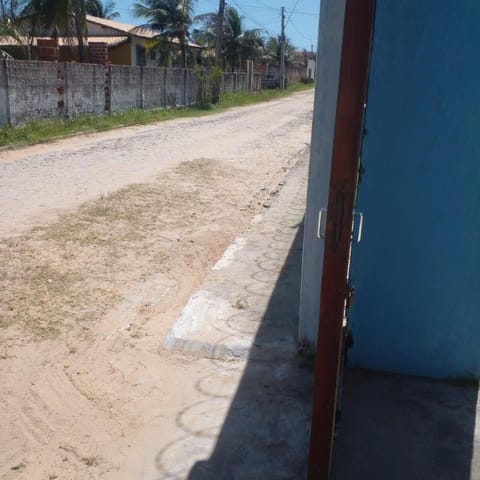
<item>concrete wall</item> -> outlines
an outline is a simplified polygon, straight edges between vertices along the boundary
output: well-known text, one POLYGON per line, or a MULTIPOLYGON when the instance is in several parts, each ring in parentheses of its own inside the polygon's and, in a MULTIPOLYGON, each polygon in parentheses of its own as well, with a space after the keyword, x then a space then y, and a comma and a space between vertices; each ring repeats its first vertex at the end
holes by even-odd
POLYGON ((8 93, 9 112, 6 112, 6 105, 0 106, 3 111, 0 117, 4 117, 8 114, 9 121, 14 125, 36 118, 64 117, 65 105, 64 90, 64 79, 59 77, 63 77, 63 69, 59 69, 59 64, 52 62, 37 62, 29 61, 19 62, 5 61, 2 66, 3 71, 0 77, 7 75, 8 93))
POLYGON ((302 79, 307 77, 307 70, 305 66, 300 67, 294 66, 289 66, 291 67, 287 67, 286 71, 287 81, 288 85, 289 85, 300 82, 302 79))
POLYGON ((190 70, 184 70, 186 78, 186 90, 185 94, 186 96, 184 104, 188 105, 196 102, 197 100, 199 85, 198 80, 196 76, 194 71, 189 69, 190 70))
POLYGON ((167 106, 165 93, 166 75, 166 68, 161 68, 145 67, 143 70, 143 108, 148 109, 163 107, 167 106))
POLYGON ((246 85, 246 74, 238 73, 234 72, 232 73, 225 73, 223 82, 222 87, 222 91, 225 93, 233 93, 241 91, 241 85, 245 83, 246 85))
MULTIPOLYGON (((17 125, 34 119, 51 118, 69 118, 84 114, 98 114, 123 111, 131 109, 189 105, 197 102, 198 80, 192 70, 151 67, 135 67, 116 65, 109 66, 89 64, 25 61, 0 61, 0 125, 10 124, 17 125)), ((226 75, 225 84, 229 91, 240 92, 248 89, 247 75, 243 73, 226 75)), ((254 75, 252 84, 254 92, 261 89, 260 75, 254 75)))
POLYGON ((194 103, 197 99, 198 81, 192 71, 182 69, 145 67, 137 68, 116 65, 110 67, 111 83, 112 92, 111 97, 111 112, 122 111, 138 108, 155 108, 167 106, 182 106, 194 103))
POLYGON ((125 111, 132 109, 142 108, 142 68, 133 68, 128 66, 112 65, 110 68, 111 96, 110 104, 111 112, 125 111))
POLYGON ((319 210, 327 206, 336 112, 345 8, 345 0, 322 0, 320 18, 315 95, 307 201, 305 220, 301 289, 299 329, 299 341, 311 349, 316 345, 318 328, 322 268, 323 264, 324 242, 316 237, 319 210))
POLYGON ((480 123, 480 63, 478 59, 480 4, 477 0, 454 2, 447 0, 424 0, 420 2, 400 2, 396 0, 377 1, 372 59, 362 160, 365 169, 359 189, 357 208, 365 214, 363 242, 353 247, 352 280, 356 287, 356 296, 351 314, 355 346, 349 357, 353 366, 437 377, 480 378, 480 123))
MULTIPOLYGON (((299 83, 302 79, 307 77, 307 68, 303 66, 286 65, 286 74, 287 84, 299 83)), ((266 76, 274 80, 280 80, 280 65, 271 64, 267 65, 266 76)))
POLYGON ((69 117, 73 117, 83 114, 102 114, 105 110, 105 70, 102 65, 84 64, 69 63, 62 66, 65 70, 66 88, 66 106, 69 117))
POLYGON ((168 105, 184 105, 184 78, 183 69, 178 69, 172 68, 167 70, 166 91, 168 105))
MULTIPOLYGON (((224 76, 221 87, 221 91, 224 93, 235 93, 249 90, 248 76, 247 73, 237 72, 232 72, 230 73, 225 73, 224 76)), ((261 81, 262 75, 260 74, 253 73, 252 78, 252 91, 261 91, 261 81)))

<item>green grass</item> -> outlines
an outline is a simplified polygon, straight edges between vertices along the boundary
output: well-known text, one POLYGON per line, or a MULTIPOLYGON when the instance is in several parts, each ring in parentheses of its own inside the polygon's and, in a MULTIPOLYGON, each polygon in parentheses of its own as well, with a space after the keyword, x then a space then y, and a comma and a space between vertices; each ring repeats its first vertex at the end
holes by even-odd
POLYGON ((222 95, 218 108, 223 109, 263 102, 280 98, 287 96, 293 93, 312 89, 314 85, 310 84, 297 83, 290 86, 285 92, 278 89, 267 89, 258 94, 253 94, 245 92, 234 94, 226 94, 222 95))
POLYGON ((254 104, 284 97, 296 92, 311 89, 312 85, 299 83, 291 86, 285 91, 276 90, 265 90, 258 94, 246 93, 228 94, 222 95, 219 104, 202 108, 194 106, 186 108, 178 108, 147 110, 135 110, 109 115, 84 115, 71 120, 37 120, 15 127, 6 126, 0 129, 0 147, 15 148, 33 144, 47 142, 53 139, 86 132, 103 131, 122 126, 147 124, 155 122, 179 118, 197 117, 221 112, 229 108, 254 104))

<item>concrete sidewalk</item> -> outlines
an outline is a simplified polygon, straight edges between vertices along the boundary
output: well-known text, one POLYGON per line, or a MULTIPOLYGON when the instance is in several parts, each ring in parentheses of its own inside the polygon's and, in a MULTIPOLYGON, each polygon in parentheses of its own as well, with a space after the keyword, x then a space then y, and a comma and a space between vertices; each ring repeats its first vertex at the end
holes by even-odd
MULTIPOLYGON (((188 406, 180 408, 176 417, 176 438, 163 448, 156 457, 158 480, 298 480, 306 477, 313 382, 313 360, 298 353, 297 334, 303 224, 308 158, 304 155, 262 214, 255 217, 249 229, 236 239, 209 273, 202 286, 192 297, 167 335, 161 348, 195 364, 197 369, 196 397, 188 397, 188 406)), ((477 425, 477 384, 448 382, 348 369, 344 381, 342 419, 335 439, 333 480, 432 479, 480 480, 479 451, 480 434, 477 425)))
POLYGON ((211 359, 210 372, 201 372, 207 376, 200 381, 205 400, 197 403, 181 421, 182 431, 196 432, 162 458, 163 464, 175 462, 176 476, 161 478, 216 479, 303 479, 306 470, 313 373, 312 361, 298 355, 297 332, 303 223, 304 216, 308 156, 306 152, 262 213, 254 218, 250 228, 229 247, 220 261, 212 268, 201 288, 193 295, 167 336, 162 347, 190 356, 211 359))
MULTIPOLYGON (((312 360, 297 353, 297 332, 303 222, 307 167, 307 157, 301 159, 269 207, 252 222, 250 229, 236 239, 208 275, 201 289, 194 294, 166 338, 163 347, 212 361, 198 384, 206 399, 192 406, 179 422, 183 433, 191 433, 161 460, 175 462, 177 476, 162 475, 161 479, 218 480, 253 479, 295 480, 306 478, 313 375, 312 360)), ((333 478, 337 480, 370 479, 438 479, 480 480, 479 446, 480 436, 477 424, 477 384, 450 382, 348 369, 344 381, 342 419, 336 438, 333 478)))

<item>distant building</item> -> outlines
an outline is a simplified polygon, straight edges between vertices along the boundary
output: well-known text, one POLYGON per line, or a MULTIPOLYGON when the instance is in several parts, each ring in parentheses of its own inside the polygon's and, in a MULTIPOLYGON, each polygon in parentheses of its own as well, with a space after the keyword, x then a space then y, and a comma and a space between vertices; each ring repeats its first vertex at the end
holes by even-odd
POLYGON ((315 55, 313 54, 308 56, 310 57, 307 59, 306 74, 306 78, 310 80, 315 80, 316 60, 315 55))
MULTIPOLYGON (((158 32, 148 28, 135 26, 115 21, 87 15, 87 25, 89 41, 106 41, 108 45, 108 56, 111 63, 115 64, 141 66, 158 66, 165 65, 163 49, 159 46, 152 46, 156 37, 158 37, 158 32)), ((188 49, 191 55, 191 63, 196 63, 196 58, 201 50, 200 46, 188 41, 188 49)), ((169 44, 173 51, 179 54, 180 48, 178 39, 172 39, 169 44)))
MULTIPOLYGON (((84 39, 88 56, 91 50, 95 50, 95 59, 91 54, 87 57, 92 63, 97 63, 98 59, 113 64, 139 66, 178 66, 180 54, 180 47, 178 39, 166 40, 163 45, 155 45, 158 32, 148 28, 135 26, 120 22, 86 15, 88 36, 84 39), (171 58, 165 58, 166 46, 172 52, 171 58), (97 55, 103 48, 104 54, 97 55)), ((7 52, 17 59, 22 59, 72 61, 78 61, 78 40, 74 37, 59 37, 55 38, 42 36, 13 38, 6 36, 0 36, 0 49, 7 52)), ((196 64, 202 47, 188 41, 189 65, 196 64)))

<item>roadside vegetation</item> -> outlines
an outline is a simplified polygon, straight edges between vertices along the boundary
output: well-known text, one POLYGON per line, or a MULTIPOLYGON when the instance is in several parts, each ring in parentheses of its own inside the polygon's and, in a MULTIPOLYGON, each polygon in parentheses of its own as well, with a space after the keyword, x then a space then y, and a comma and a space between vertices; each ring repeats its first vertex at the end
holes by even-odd
POLYGON ((34 121, 14 127, 9 126, 0 128, 0 147, 9 148, 16 148, 28 145, 47 142, 55 139, 77 134, 103 131, 124 126, 141 125, 179 118, 198 117, 221 112, 230 108, 249 105, 268 101, 284 97, 296 92, 311 89, 313 84, 298 83, 290 86, 284 92, 278 89, 270 90, 264 90, 260 93, 250 93, 246 92, 221 95, 219 104, 194 105, 184 108, 177 108, 146 110, 134 110, 108 115, 82 116, 69 120, 63 120, 55 119, 34 121))

